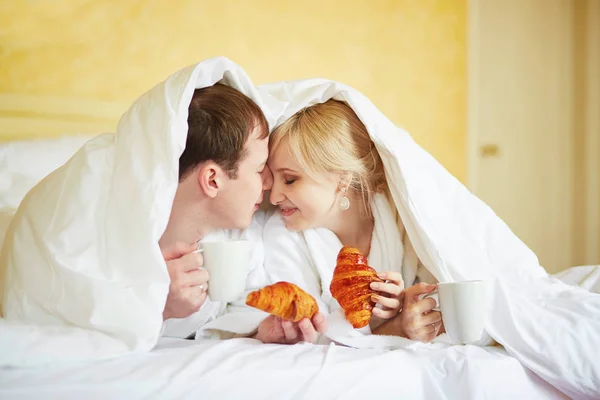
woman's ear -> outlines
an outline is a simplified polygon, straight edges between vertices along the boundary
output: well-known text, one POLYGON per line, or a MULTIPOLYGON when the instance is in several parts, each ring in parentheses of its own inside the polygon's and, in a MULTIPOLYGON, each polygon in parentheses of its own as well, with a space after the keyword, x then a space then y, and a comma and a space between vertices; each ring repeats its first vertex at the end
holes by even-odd
POLYGON ((216 163, 212 162, 208 162, 199 168, 198 177, 198 184, 200 189, 207 197, 211 198, 215 198, 222 187, 224 183, 223 171, 216 163))
POLYGON ((338 189, 340 192, 345 193, 348 191, 350 185, 351 185, 353 177, 353 174, 349 172, 346 172, 341 174, 338 189))

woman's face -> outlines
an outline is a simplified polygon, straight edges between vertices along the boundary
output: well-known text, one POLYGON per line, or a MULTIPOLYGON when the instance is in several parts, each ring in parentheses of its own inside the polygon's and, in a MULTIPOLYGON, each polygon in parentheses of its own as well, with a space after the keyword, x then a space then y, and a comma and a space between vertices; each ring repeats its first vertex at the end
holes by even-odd
POLYGON ((339 200, 341 196, 339 191, 340 175, 333 173, 321 173, 314 177, 310 176, 303 172, 291 154, 287 138, 284 138, 269 156, 268 165, 272 171, 274 180, 270 198, 271 203, 279 207, 287 229, 299 231, 317 227, 327 227, 340 217, 339 200))

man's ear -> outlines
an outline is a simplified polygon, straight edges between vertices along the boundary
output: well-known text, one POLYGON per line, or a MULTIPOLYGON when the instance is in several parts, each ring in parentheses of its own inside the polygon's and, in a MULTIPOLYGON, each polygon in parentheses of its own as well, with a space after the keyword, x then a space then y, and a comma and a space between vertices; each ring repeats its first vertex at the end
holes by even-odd
POLYGON ((200 190, 209 198, 215 198, 225 182, 225 175, 223 170, 214 162, 208 162, 201 166, 200 165, 197 177, 200 190))

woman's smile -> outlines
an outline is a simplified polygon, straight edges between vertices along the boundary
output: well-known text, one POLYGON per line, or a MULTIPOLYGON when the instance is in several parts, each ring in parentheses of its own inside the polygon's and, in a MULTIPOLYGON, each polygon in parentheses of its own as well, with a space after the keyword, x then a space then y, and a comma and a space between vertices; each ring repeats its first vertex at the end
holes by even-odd
POLYGON ((299 210, 296 208, 280 208, 282 217, 287 218, 285 217, 289 217, 299 210))

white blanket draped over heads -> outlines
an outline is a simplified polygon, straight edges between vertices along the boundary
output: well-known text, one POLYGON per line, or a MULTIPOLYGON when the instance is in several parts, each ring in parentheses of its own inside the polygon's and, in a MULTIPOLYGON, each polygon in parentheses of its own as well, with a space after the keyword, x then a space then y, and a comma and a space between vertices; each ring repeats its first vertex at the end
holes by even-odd
POLYGON ((268 93, 287 105, 277 124, 282 123, 302 108, 334 98, 348 103, 365 125, 382 159, 393 200, 419 259, 440 282, 448 282, 483 279, 490 281, 491 299, 490 313, 485 325, 486 331, 512 355, 545 380, 572 397, 597 397, 600 392, 600 363, 594 355, 600 347, 600 295, 567 285, 555 278, 549 276, 540 265, 536 256, 487 205, 476 197, 412 139, 407 132, 397 127, 388 119, 361 93, 343 84, 325 80, 306 80, 294 82, 274 83, 260 88, 262 93, 268 93))
POLYGON ((5 285, 1 297, 4 320, 0 320, 0 365, 32 365, 61 360, 76 360, 112 357, 134 351, 149 351, 155 346, 161 331, 163 311, 169 287, 169 276, 158 243, 168 221, 178 181, 178 160, 186 145, 188 107, 195 89, 210 86, 220 81, 245 93, 267 112, 267 120, 274 124, 268 110, 279 110, 278 105, 266 105, 247 75, 239 66, 225 58, 215 58, 181 70, 140 97, 121 118, 115 135, 105 134, 92 139, 62 167, 47 177, 26 196, 11 223, 0 258, 5 285), (40 337, 45 338, 41 346, 40 337))
MULTIPOLYGON (((122 118, 115 135, 100 136, 87 144, 70 162, 42 182, 25 200, 15 218, 0 261, 7 268, 3 310, 8 320, 18 320, 23 313, 48 328, 49 343, 71 334, 74 357, 112 356, 129 351, 150 350, 159 334, 169 280, 157 242, 166 226, 177 183, 178 158, 185 145, 188 107, 194 88, 209 86, 222 79, 257 102, 273 128, 304 107, 334 98, 348 102, 365 125, 381 156, 393 200, 420 261, 441 282, 480 279, 490 279, 493 301, 485 328, 508 352, 545 380, 572 397, 596 396, 600 387, 600 366, 595 355, 600 347, 600 296, 565 284, 547 275, 535 256, 490 209, 467 190, 405 132, 394 125, 362 94, 343 84, 321 79, 277 83, 255 88, 242 69, 225 58, 216 58, 182 70, 141 97, 122 118)), ((39 354, 54 355, 50 344, 39 354)))

